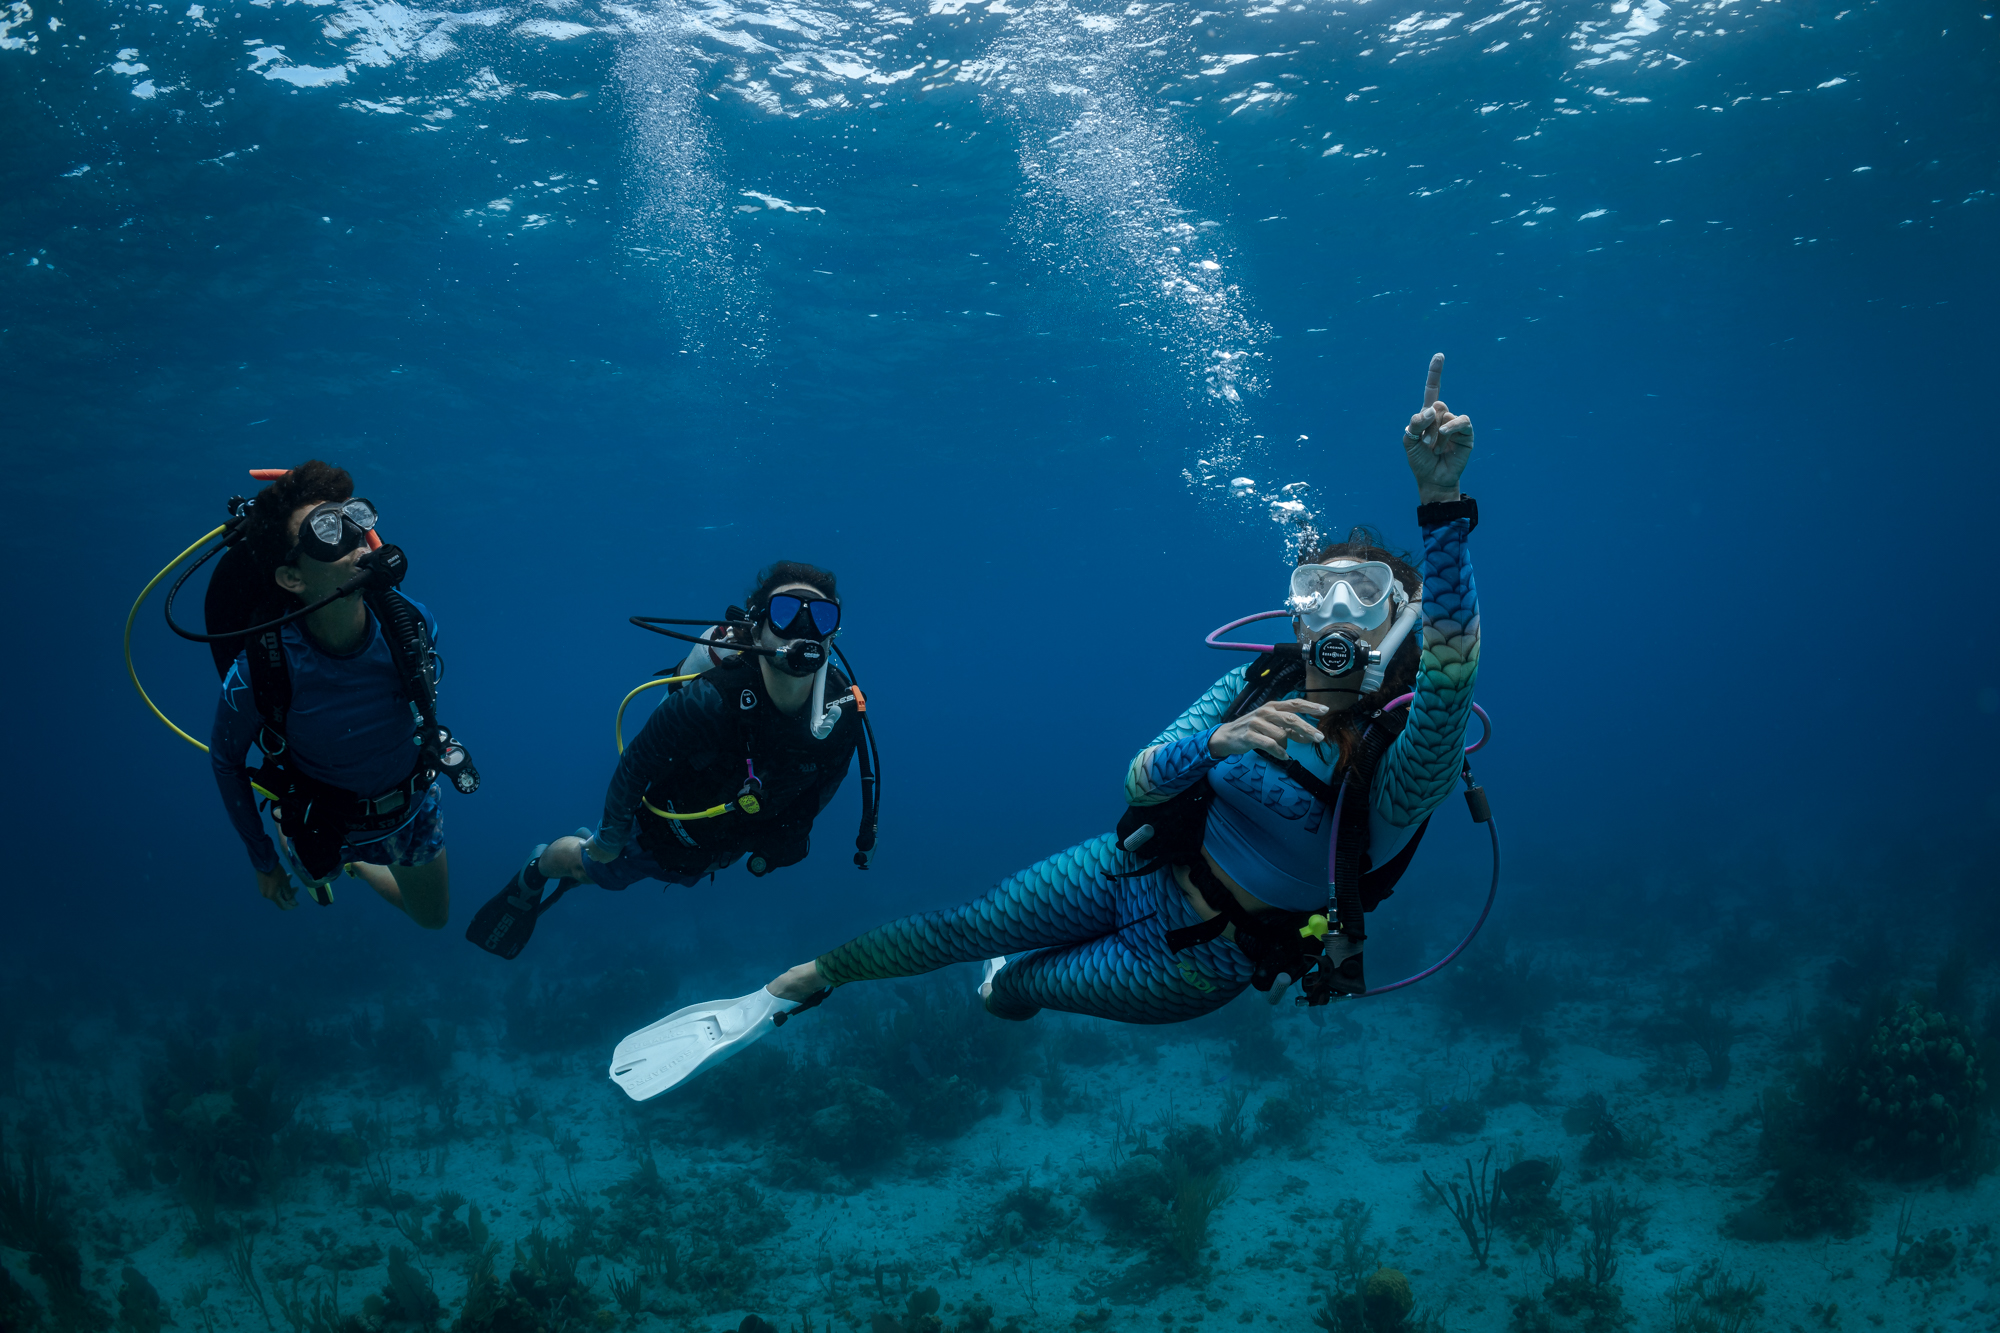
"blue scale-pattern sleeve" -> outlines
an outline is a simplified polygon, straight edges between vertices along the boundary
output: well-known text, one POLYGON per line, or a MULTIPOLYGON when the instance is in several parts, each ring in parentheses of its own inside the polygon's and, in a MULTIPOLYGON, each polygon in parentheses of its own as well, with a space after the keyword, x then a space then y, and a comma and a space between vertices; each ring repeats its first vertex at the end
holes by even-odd
POLYGON ((1461 770, 1464 739, 1470 715, 1479 660, 1480 626, 1474 578, 1468 547, 1470 520, 1458 519, 1423 532, 1422 572, 1425 592, 1422 655, 1409 721, 1376 770, 1372 812, 1394 828, 1408 828, 1424 820, 1451 791, 1461 770))
POLYGON ((1244 687, 1248 664, 1231 669, 1132 760, 1126 777, 1125 793, 1128 804, 1141 806, 1162 803, 1202 778, 1217 762, 1209 751, 1209 739, 1214 729, 1244 687))

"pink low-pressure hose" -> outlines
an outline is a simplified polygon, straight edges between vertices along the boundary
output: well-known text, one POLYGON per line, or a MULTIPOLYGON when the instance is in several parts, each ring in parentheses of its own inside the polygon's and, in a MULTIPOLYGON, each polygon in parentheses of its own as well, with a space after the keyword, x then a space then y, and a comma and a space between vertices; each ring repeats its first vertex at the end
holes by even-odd
POLYGON ((1289 617, 1292 613, 1284 609, 1259 613, 1241 618, 1224 625, 1211 632, 1204 640, 1205 645, 1220 650, 1232 650, 1265 653, 1275 650, 1274 644, 1258 644, 1218 641, 1219 636, 1259 620, 1289 617))

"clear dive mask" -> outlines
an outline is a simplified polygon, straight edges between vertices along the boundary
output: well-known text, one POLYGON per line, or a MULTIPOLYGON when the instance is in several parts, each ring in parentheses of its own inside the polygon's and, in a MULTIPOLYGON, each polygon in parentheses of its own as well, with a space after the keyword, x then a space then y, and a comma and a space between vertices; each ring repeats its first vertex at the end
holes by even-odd
POLYGON ((1367 631, 1379 627, 1388 619, 1401 591, 1391 567, 1386 562, 1340 559, 1329 563, 1301 565, 1293 571, 1287 608, 1309 633, 1318 634, 1335 624, 1353 624, 1367 631))
POLYGON ((322 503, 309 512, 301 524, 297 542, 283 563, 293 565, 301 554, 326 563, 336 562, 367 542, 368 534, 375 529, 378 519, 376 510, 368 500, 361 498, 322 503))

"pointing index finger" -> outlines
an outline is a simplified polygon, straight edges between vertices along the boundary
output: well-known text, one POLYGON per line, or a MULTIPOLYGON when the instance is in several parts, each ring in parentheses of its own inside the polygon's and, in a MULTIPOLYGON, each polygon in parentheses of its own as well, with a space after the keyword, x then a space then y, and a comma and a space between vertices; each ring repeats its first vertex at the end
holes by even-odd
POLYGON ((1424 406, 1428 408, 1437 401, 1440 393, 1441 380, 1445 354, 1439 353, 1433 356, 1430 362, 1425 389, 1424 406))

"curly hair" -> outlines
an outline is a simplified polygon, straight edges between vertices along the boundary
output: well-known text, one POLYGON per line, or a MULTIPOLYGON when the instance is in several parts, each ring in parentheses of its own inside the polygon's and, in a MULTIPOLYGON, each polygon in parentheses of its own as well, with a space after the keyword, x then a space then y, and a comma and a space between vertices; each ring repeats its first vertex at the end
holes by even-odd
POLYGON ((307 460, 258 492, 243 526, 243 540, 260 572, 268 578, 284 565, 296 542, 290 529, 291 515, 302 506, 349 499, 353 494, 353 480, 347 471, 319 460, 307 460))
POLYGON ((747 597, 747 612, 751 619, 762 618, 771 596, 777 589, 790 585, 802 584, 812 588, 826 598, 839 603, 835 576, 831 571, 806 563, 786 560, 775 562, 759 572, 756 584, 747 597))

